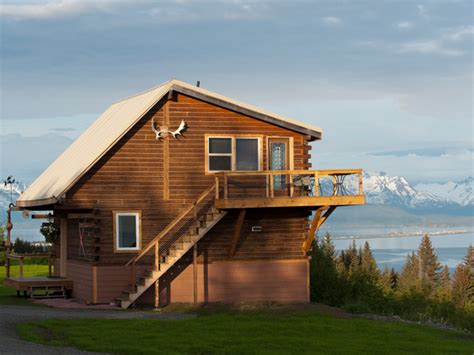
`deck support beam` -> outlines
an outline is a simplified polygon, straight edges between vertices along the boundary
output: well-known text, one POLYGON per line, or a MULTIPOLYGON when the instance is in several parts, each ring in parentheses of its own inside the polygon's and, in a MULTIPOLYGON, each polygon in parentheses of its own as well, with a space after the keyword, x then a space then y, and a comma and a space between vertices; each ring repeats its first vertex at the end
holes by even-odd
POLYGON ((233 257, 235 254, 236 247, 241 235, 241 231, 246 213, 246 209, 241 209, 238 216, 235 227, 234 232, 234 234, 230 244, 229 247, 228 253, 229 257, 233 257))
POLYGON ((310 249, 315 235, 321 226, 333 212, 337 206, 323 206, 318 209, 315 214, 311 223, 310 230, 309 230, 305 239, 303 243, 303 252, 306 254, 310 249))

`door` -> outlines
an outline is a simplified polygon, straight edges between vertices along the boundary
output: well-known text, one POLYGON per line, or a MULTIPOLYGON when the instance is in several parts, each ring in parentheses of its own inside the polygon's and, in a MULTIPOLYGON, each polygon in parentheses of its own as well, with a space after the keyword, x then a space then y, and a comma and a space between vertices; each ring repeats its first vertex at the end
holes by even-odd
MULTIPOLYGON (((289 138, 268 138, 269 152, 269 170, 290 170, 289 161, 289 138)), ((283 191, 287 191, 287 175, 273 175, 273 181, 274 189, 275 193, 280 192, 279 194, 281 195, 283 191)))

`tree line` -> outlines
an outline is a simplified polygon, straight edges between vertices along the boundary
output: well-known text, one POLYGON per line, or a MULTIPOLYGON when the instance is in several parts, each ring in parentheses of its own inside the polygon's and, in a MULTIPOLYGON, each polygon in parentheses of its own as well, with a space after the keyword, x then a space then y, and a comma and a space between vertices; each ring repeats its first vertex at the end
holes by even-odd
POLYGON ((426 320, 449 324, 470 330, 474 330, 474 247, 469 246, 465 257, 451 275, 447 266, 441 266, 428 235, 424 236, 417 251, 408 255, 401 272, 386 268, 382 272, 378 267, 368 242, 361 248, 357 248, 355 242, 346 249, 337 254, 329 232, 325 237, 316 239, 313 243, 311 258, 311 297, 313 301, 346 308, 350 311, 356 312, 379 313, 387 315, 396 315, 415 320, 426 320))

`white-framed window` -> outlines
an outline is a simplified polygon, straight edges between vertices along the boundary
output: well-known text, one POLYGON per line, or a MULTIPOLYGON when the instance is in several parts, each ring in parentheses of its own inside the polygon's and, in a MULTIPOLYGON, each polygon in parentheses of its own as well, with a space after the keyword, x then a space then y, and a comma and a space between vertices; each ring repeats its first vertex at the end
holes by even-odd
POLYGON ((141 246, 140 225, 140 212, 114 212, 115 246, 115 251, 133 251, 140 250, 141 246))
POLYGON ((261 137, 235 136, 209 136, 207 139, 207 171, 211 172, 228 171, 257 171, 261 170, 261 137))

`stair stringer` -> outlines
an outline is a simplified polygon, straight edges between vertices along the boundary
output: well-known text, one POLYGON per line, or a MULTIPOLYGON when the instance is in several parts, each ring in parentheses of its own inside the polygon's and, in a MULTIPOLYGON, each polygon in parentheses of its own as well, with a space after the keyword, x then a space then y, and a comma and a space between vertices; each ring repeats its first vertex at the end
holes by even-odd
POLYGON ((221 210, 212 221, 206 222, 206 226, 199 229, 198 235, 191 235, 191 242, 185 243, 184 248, 180 250, 179 254, 175 256, 169 258, 166 263, 160 263, 160 271, 153 270, 150 276, 146 277, 143 285, 136 285, 136 291, 129 294, 128 300, 120 299, 120 306, 125 309, 135 302, 147 289, 154 285, 154 283, 172 267, 178 261, 201 239, 228 213, 221 210))

